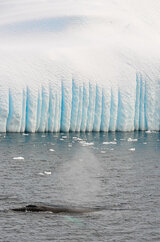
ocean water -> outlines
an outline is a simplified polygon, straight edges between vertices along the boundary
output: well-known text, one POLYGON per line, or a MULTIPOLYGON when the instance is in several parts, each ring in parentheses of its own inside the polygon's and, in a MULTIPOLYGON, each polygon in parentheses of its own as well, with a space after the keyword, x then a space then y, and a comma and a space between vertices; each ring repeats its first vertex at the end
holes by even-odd
POLYGON ((19 134, 14 133, 0 134, 0 241, 75 241, 160 241, 160 134, 160 132, 141 132, 77 133, 57 133, 19 134), (17 213, 9 210, 12 208, 18 207, 37 202, 51 204, 81 207, 102 207, 103 209, 96 212, 76 215, 66 214, 38 213, 17 213))

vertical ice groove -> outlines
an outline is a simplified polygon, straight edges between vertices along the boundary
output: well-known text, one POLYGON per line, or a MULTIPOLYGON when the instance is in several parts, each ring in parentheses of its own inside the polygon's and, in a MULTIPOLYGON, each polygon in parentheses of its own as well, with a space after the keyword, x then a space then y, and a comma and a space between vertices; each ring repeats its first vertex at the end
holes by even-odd
POLYGON ((111 102, 111 89, 109 84, 107 87, 103 87, 102 96, 102 107, 101 122, 101 131, 106 131, 106 133, 109 129, 110 114, 111 102))
POLYGON ((13 88, 9 88, 9 113, 7 121, 7 131, 12 132, 20 132, 22 116, 22 111, 23 105, 22 107, 23 101, 23 95, 22 90, 24 89, 20 88, 12 87, 13 88))
POLYGON ((157 80, 156 91, 155 89, 156 104, 156 111, 155 109, 156 115, 156 122, 154 128, 155 126, 155 130, 159 131, 160 129, 160 100, 159 96, 160 92, 160 80, 157 80))
POLYGON ((146 129, 151 130, 159 130, 160 121, 159 117, 160 113, 160 100, 159 96, 160 92, 160 83, 158 79, 155 80, 147 75, 146 76, 146 84, 145 101, 145 115, 147 122, 146 122, 147 124, 146 129))
POLYGON ((79 85, 78 81, 76 81, 73 77, 72 82, 72 107, 71 114, 70 129, 72 131, 76 131, 77 118, 78 114, 79 100, 79 85))
POLYGON ((95 110, 95 106, 96 90, 96 86, 95 84, 90 82, 89 85, 89 103, 87 115, 87 122, 86 131, 91 131, 93 130, 94 118, 95 110))
POLYGON ((139 126, 140 130, 145 130, 145 120, 144 105, 145 89, 145 84, 144 79, 141 74, 140 77, 140 101, 139 116, 139 126))
POLYGON ((48 116, 48 130, 49 132, 53 132, 54 128, 54 124, 55 110, 55 103, 56 105, 55 100, 55 95, 54 88, 50 82, 49 89, 49 101, 48 116))
POLYGON ((38 91, 35 87, 29 88, 31 87, 27 86, 27 92, 26 109, 26 128, 25 130, 29 132, 34 132, 36 131, 37 115, 37 107, 38 95, 38 91))
POLYGON ((48 116, 49 100, 49 90, 48 86, 42 86, 42 99, 41 114, 40 125, 38 131, 40 132, 44 132, 49 130, 47 130, 48 128, 48 116))
POLYGON ((122 117, 123 113, 122 115, 123 111, 123 104, 121 98, 120 87, 118 90, 118 107, 117 111, 118 109, 117 114, 117 124, 116 124, 118 132, 119 130, 120 132, 123 127, 122 126, 122 119, 121 121, 122 117))
POLYGON ((28 128, 28 109, 29 99, 28 101, 29 97, 28 98, 29 94, 28 85, 26 88, 26 113, 25 111, 26 115, 25 126, 25 131, 29 131, 28 128))
POLYGON ((110 113, 110 117, 109 130, 112 131, 116 131, 116 125, 117 117, 118 101, 118 94, 117 87, 112 87, 111 90, 111 102, 110 113))
POLYGON ((38 89, 38 96, 37 111, 36 126, 36 130, 37 132, 40 126, 41 114, 42 99, 41 85, 38 89))
POLYGON ((68 132, 70 128, 71 111, 72 107, 72 78, 71 80, 69 76, 65 81, 63 79, 62 82, 62 102, 61 119, 61 131, 68 132))
POLYGON ((25 131, 25 127, 26 115, 26 87, 25 89, 24 87, 22 92, 23 92, 22 96, 23 94, 22 100, 23 98, 22 103, 22 114, 21 127, 20 132, 24 132, 25 131))
POLYGON ((100 131, 101 120, 102 108, 102 89, 100 85, 99 87, 97 83, 96 86, 96 93, 95 108, 94 122, 93 129, 95 131, 100 131))
POLYGON ((83 84, 82 81, 79 85, 79 101, 78 112, 76 126, 76 131, 78 131, 79 132, 81 127, 82 117, 82 111, 83 97, 83 84))
POLYGON ((54 127, 53 131, 56 132, 60 131, 61 127, 61 117, 62 101, 62 83, 61 81, 57 82, 60 84, 58 85, 56 85, 55 98, 55 112, 54 123, 54 127))
POLYGON ((62 94, 61 107, 61 124, 60 129, 62 130, 63 129, 64 115, 64 107, 65 109, 64 102, 65 102, 64 95, 64 83, 62 80, 62 86, 61 84, 62 89, 61 94, 62 94))
POLYGON ((137 73, 136 76, 136 95, 135 110, 134 125, 134 129, 137 130, 139 130, 139 116, 140 112, 139 114, 140 100, 140 79, 141 81, 140 73, 137 73))
POLYGON ((6 87, 0 84, 0 132, 6 132, 7 124, 7 120, 9 112, 9 89, 6 87))
POLYGON ((9 87, 9 111, 7 119, 6 130, 9 131, 8 129, 8 125, 9 121, 11 118, 11 114, 12 110, 11 105, 12 105, 11 94, 11 90, 9 87))
POLYGON ((146 85, 147 82, 145 78, 144 90, 145 88, 144 99, 144 129, 148 129, 148 125, 147 114, 147 107, 146 109, 147 103, 147 83, 146 85))
POLYGON ((134 108, 135 100, 135 87, 131 88, 129 88, 125 86, 125 88, 119 87, 118 90, 118 110, 117 121, 116 130, 121 131, 133 131, 134 129, 134 122, 135 106, 134 108))
POLYGON ((89 85, 88 81, 85 81, 83 84, 83 97, 82 112, 82 119, 81 126, 80 130, 84 132, 85 130, 86 132, 87 120, 87 114, 89 102, 89 85))

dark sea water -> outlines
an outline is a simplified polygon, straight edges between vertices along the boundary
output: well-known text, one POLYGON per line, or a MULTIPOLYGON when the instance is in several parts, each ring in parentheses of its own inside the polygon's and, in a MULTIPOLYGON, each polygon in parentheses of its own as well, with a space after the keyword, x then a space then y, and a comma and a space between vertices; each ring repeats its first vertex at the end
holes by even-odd
POLYGON ((27 241, 109 241, 160 241, 160 132, 137 132, 125 133, 117 132, 115 133, 86 133, 30 134, 26 135, 22 134, 0 134, 0 241, 14 241, 18 242, 27 241), (83 214, 69 214, 35 213, 16 213, 8 209, 39 202, 41 203, 81 207, 103 207, 104 209, 96 212, 83 214))

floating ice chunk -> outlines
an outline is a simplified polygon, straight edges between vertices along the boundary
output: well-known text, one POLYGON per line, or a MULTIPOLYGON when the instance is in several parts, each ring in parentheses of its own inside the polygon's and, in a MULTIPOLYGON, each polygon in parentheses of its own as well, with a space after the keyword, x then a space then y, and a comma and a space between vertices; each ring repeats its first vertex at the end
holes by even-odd
POLYGON ((77 137, 72 137, 72 139, 77 140, 77 137))
POLYGON ((135 148, 130 148, 129 150, 131 151, 135 151, 135 148))
POLYGON ((28 136, 30 134, 26 133, 21 134, 24 136, 28 136))
POLYGON ((82 139, 78 137, 75 137, 71 138, 77 141, 82 141, 82 139))
POLYGON ((102 154, 103 152, 103 154, 107 152, 105 151, 101 151, 102 154))
POLYGON ((49 175, 51 175, 51 172, 49 171, 44 171, 44 174, 49 175))
POLYGON ((143 144, 147 144, 147 142, 143 142, 143 144))
POLYGON ((128 138, 128 142, 136 142, 138 140, 136 139, 128 138))
POLYGON ((104 142, 102 143, 106 145, 110 144, 114 144, 114 145, 118 143, 114 141, 112 142, 104 142))
POLYGON ((72 144, 68 144, 68 147, 72 147, 72 144))
POLYGON ((24 157, 13 157, 14 160, 24 160, 24 157))
POLYGON ((43 135, 40 137, 44 138, 47 136, 43 135))
POLYGON ((41 172, 37 174, 40 174, 38 175, 44 176, 44 173, 41 172))
POLYGON ((63 139, 66 139, 68 137, 66 136, 62 136, 63 139))
POLYGON ((80 141, 79 143, 83 145, 81 146, 91 146, 95 144, 92 142, 80 141))
POLYGON ((65 139, 61 138, 59 140, 63 141, 65 139))
POLYGON ((150 132, 152 131, 149 130, 145 131, 145 133, 152 133, 150 132))
POLYGON ((54 152, 56 150, 52 149, 49 149, 49 151, 54 152))

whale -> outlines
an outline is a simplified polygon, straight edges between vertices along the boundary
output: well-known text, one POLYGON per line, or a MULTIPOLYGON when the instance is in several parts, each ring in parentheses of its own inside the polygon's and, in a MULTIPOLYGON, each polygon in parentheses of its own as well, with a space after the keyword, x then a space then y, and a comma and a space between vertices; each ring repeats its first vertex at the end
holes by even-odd
POLYGON ((101 210, 98 208, 83 208, 71 207, 65 206, 49 205, 45 205, 37 204, 39 205, 30 204, 25 206, 17 208, 12 208, 11 210, 15 212, 46 212, 59 213, 76 214, 80 214, 84 213, 95 212, 101 210))

